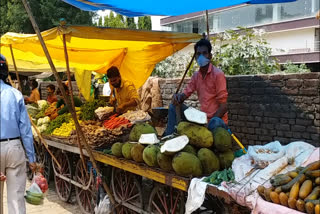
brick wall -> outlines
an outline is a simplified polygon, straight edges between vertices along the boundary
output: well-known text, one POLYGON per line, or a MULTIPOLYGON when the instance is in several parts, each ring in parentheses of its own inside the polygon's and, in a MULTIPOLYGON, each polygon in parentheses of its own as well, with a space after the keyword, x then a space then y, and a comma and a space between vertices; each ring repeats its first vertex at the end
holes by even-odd
MULTIPOLYGON (((300 74, 291 74, 285 75, 281 74, 271 75, 241 76, 227 76, 228 93, 229 125, 231 129, 239 138, 243 144, 248 145, 264 144, 274 140, 278 140, 283 144, 298 140, 302 140, 316 146, 320 146, 320 99, 319 94, 320 72, 300 74)), ((179 83, 179 79, 161 79, 159 83, 163 100, 163 106, 167 106, 171 101, 172 95, 175 91, 179 83)), ((195 93, 188 99, 187 104, 194 107, 200 107, 195 93)), ((185 79, 182 89, 189 80, 185 79)))

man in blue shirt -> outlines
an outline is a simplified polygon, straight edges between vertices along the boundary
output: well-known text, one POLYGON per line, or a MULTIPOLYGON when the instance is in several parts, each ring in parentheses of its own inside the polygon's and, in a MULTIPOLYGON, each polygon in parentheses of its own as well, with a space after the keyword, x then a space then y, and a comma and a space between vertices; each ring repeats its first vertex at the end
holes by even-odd
MULTIPOLYGON (((4 56, 0 54, 0 97, 1 95, 0 109, 0 172, 6 176, 8 211, 9 214, 24 214, 26 213, 24 196, 26 183, 26 154, 29 161, 29 166, 34 173, 36 167, 35 160, 36 162, 33 142, 33 138, 30 121, 27 113, 22 94, 17 90, 10 86, 6 81, 8 74, 8 66, 4 56)), ((0 207, 2 210, 3 188, 3 182, 1 182, 0 189, 0 207)))

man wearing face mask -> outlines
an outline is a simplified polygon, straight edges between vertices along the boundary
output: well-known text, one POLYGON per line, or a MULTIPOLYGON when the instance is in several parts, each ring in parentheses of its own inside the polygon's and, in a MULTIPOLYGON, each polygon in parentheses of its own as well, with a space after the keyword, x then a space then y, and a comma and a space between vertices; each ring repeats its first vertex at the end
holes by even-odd
POLYGON ((112 93, 111 94, 110 104, 114 106, 116 106, 116 111, 121 114, 126 112, 129 110, 137 110, 138 107, 140 102, 139 96, 135 87, 133 83, 127 80, 122 79, 119 71, 117 67, 113 66, 107 70, 107 76, 109 81, 110 87, 112 93))
POLYGON ((200 68, 199 71, 195 72, 187 86, 182 93, 174 94, 172 102, 174 102, 169 106, 168 121, 167 127, 164 133, 164 137, 173 133, 177 124, 176 117, 176 106, 181 106, 181 113, 188 108, 183 103, 190 95, 196 91, 198 96, 201 107, 201 111, 205 112, 207 114, 208 124, 208 129, 213 130, 218 127, 222 127, 227 128, 228 117, 227 112, 227 100, 228 94, 226 86, 226 79, 224 73, 219 69, 213 66, 210 62, 212 55, 211 53, 212 47, 209 41, 205 39, 202 39, 196 43, 194 48, 195 52, 195 58, 200 68))

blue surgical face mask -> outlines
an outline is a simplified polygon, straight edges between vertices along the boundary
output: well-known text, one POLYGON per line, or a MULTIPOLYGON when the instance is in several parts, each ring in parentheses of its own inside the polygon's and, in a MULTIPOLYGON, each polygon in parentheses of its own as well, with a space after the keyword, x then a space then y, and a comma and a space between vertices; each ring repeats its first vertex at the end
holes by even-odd
POLYGON ((198 64, 200 67, 205 67, 203 66, 209 65, 207 64, 211 61, 203 55, 202 54, 196 59, 198 60, 196 60, 198 64))

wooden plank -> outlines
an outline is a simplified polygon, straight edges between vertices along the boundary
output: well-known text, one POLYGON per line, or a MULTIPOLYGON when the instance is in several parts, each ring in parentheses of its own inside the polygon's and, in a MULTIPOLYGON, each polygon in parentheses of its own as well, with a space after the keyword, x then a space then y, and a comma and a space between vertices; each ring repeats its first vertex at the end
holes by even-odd
MULTIPOLYGON (((165 172, 159 169, 153 169, 148 167, 144 164, 140 164, 133 161, 128 160, 120 158, 115 158, 117 157, 111 155, 107 155, 101 152, 93 151, 93 155, 96 161, 110 165, 141 176, 151 179, 160 183, 165 184, 184 191, 188 190, 190 179, 182 177, 172 174, 165 172)), ((66 151, 80 155, 80 151, 79 148, 74 146, 55 141, 54 141, 52 137, 45 137, 51 139, 46 141, 50 146, 66 151)), ((83 155, 88 156, 87 152, 83 148, 83 155)), ((61 139, 58 140, 61 141, 61 139)))

